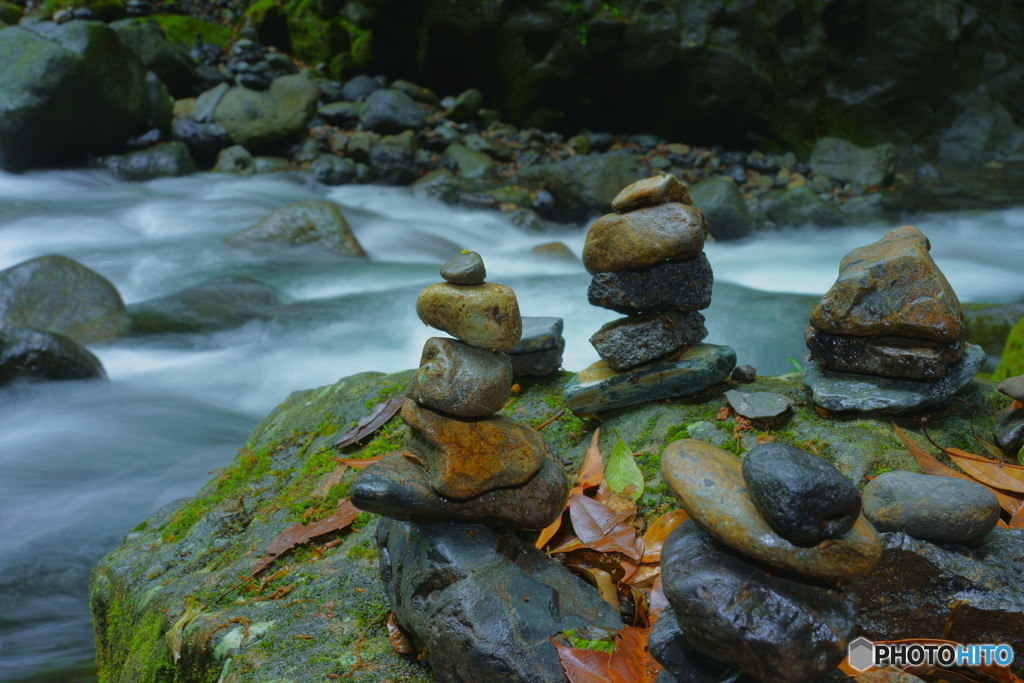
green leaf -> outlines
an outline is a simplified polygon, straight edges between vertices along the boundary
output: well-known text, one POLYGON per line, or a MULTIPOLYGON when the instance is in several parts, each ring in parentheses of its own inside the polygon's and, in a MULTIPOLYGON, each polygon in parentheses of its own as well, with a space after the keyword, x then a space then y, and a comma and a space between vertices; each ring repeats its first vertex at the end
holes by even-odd
POLYGON ((643 476, 635 461, 631 450, 616 432, 616 443, 608 460, 605 467, 605 478, 611 491, 630 496, 635 502, 643 494, 645 484, 643 476))
POLYGON ((609 653, 613 651, 615 646, 614 633, 607 639, 590 639, 577 635, 577 629, 570 629, 562 632, 562 634, 571 644, 575 649, 596 650, 609 653))
POLYGON ((1018 462, 1022 465, 1024 465, 1024 446, 1022 446, 1017 455, 1018 462))

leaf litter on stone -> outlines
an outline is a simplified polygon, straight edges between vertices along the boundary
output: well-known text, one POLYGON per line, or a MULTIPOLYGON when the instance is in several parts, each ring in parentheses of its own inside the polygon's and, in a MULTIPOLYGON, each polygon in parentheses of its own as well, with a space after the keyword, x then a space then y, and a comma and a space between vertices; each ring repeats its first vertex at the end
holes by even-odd
POLYGON ((289 551, 297 545, 307 542, 314 538, 335 531, 341 531, 353 523, 360 512, 348 499, 343 499, 333 514, 325 519, 309 524, 296 524, 286 529, 276 536, 268 545, 265 551, 266 556, 257 562, 253 570, 253 574, 260 572, 285 553, 289 551))
MULTIPOLYGON (((586 489, 599 485, 604 477, 604 467, 602 457, 598 445, 600 429, 595 429, 590 445, 586 453, 577 481, 571 488, 568 495, 565 510, 568 510, 573 497, 584 493, 586 489)), ((550 525, 541 531, 535 544, 538 549, 542 549, 557 534, 563 523, 564 514, 557 517, 550 525)))
POLYGON ((338 441, 332 444, 332 448, 342 449, 361 441, 374 433, 394 416, 401 408, 406 399, 402 396, 395 396, 375 406, 370 413, 359 420, 357 424, 342 434, 338 441))
POLYGON ((626 626, 615 637, 614 649, 610 653, 599 650, 574 648, 563 644, 556 638, 551 639, 558 653, 561 664, 571 683, 653 683, 661 667, 647 651, 647 644, 651 629, 626 626))
POLYGON ((576 495, 570 504, 570 515, 576 535, 585 546, 603 552, 618 552, 637 561, 641 560, 643 553, 642 542, 632 524, 633 514, 628 510, 616 511, 604 504, 584 496, 576 495))

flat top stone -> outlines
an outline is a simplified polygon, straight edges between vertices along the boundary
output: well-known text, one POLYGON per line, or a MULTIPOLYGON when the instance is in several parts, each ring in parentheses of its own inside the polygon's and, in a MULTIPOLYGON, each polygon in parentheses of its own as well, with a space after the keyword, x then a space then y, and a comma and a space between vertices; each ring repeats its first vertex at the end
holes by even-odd
POLYGON ((826 333, 865 336, 887 335, 926 339, 948 344, 964 340, 965 329, 959 300, 946 279, 929 255, 930 243, 917 227, 904 226, 888 232, 881 240, 854 250, 842 259, 838 279, 811 312, 810 322, 813 327, 826 333))
POLYGON ((771 420, 780 416, 790 409, 791 403, 789 399, 783 395, 771 392, 744 392, 730 389, 726 394, 727 401, 740 416, 753 420, 771 420))
POLYGON ((1018 401, 1024 401, 1024 374, 1019 376, 1011 377, 1004 380, 997 387, 1000 392, 1018 401))
POLYGON ((522 316, 522 330, 520 340, 508 353, 515 354, 554 349, 558 347, 564 326, 564 320, 559 317, 522 316))
POLYGON ((677 203, 668 203, 644 208, 622 214, 608 214, 599 218, 590 226, 583 249, 583 263, 588 272, 593 274, 643 268, 668 260, 685 260, 695 257, 701 252, 708 233, 708 224, 702 212, 695 207, 677 203))
POLYGON ((656 176, 640 180, 627 186, 612 200, 611 205, 616 212, 622 213, 649 206, 653 206, 673 202, 690 205, 692 201, 687 186, 672 175, 663 173, 656 176))
POLYGON ((443 265, 439 274, 449 283, 463 285, 478 285, 483 284, 486 276, 486 271, 484 263, 478 252, 465 250, 443 265))
POLYGON ((691 439, 685 439, 668 444, 662 455, 662 472, 664 480, 685 511, 713 536, 730 547, 765 564, 806 576, 827 581, 846 582, 865 576, 879 560, 881 553, 880 540, 872 525, 861 515, 851 530, 839 538, 808 548, 796 546, 774 532, 757 510, 741 474, 741 459, 708 443, 691 439))

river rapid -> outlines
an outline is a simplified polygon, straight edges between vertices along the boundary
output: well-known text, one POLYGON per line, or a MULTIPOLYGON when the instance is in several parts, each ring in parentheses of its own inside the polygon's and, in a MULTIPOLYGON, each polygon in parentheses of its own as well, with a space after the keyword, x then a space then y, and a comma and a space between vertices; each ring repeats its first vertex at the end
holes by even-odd
MULTIPOLYGON (((39 384, 0 388, 0 680, 92 680, 93 645, 87 601, 89 570, 128 530, 164 503, 193 494, 217 469, 229 463, 253 426, 292 391, 332 383, 341 377, 366 370, 395 371, 416 366, 423 342, 433 334, 415 316, 414 299, 422 286, 439 280, 438 267, 463 247, 481 252, 491 281, 515 287, 523 314, 563 316, 567 345, 563 367, 575 371, 598 359, 587 337, 617 314, 587 304, 588 276, 579 259, 545 257, 530 252, 535 245, 562 240, 578 258, 586 231, 577 229, 540 233, 524 231, 494 212, 471 211, 413 197, 408 189, 371 186, 323 187, 299 175, 281 174, 243 178, 209 173, 132 185, 99 171, 54 171, 0 176, 0 269, 52 252, 72 257, 111 280, 129 304, 169 294, 214 278, 243 274, 275 287, 284 303, 272 319, 253 321, 229 331, 133 337, 90 348, 104 363, 110 381, 39 384), (224 239, 286 203, 326 197, 339 203, 370 259, 358 262, 311 250, 232 244, 224 239)), ((733 345, 740 359, 767 375, 791 371, 806 351, 801 340, 811 304, 834 282, 840 258, 854 247, 875 241, 893 224, 761 233, 748 241, 705 246, 716 278, 713 305, 705 312, 710 342, 733 345)), ((1024 208, 912 217, 931 240, 933 256, 963 301, 1006 302, 1024 297, 1024 208)))

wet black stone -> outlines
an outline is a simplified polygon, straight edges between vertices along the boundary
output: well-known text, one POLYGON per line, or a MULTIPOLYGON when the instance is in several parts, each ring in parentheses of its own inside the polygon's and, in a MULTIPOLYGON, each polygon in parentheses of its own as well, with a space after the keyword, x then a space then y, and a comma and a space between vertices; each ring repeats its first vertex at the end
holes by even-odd
POLYGON ((1015 455, 1024 445, 1024 408, 1004 413, 998 416, 994 428, 994 434, 997 444, 1007 452, 1015 455))
POLYGON ((707 335, 703 317, 698 311, 683 312, 652 313, 619 319, 606 324, 589 339, 600 356, 617 372, 645 364, 699 342, 707 335))
POLYGON ((383 89, 374 92, 366 98, 365 102, 360 112, 360 123, 363 129, 383 134, 399 133, 407 129, 416 130, 422 129, 426 124, 426 118, 422 109, 407 95, 399 90, 383 89))
POLYGON ((350 159, 344 158, 331 154, 321 154, 310 164, 310 169, 317 181, 329 186, 336 186, 348 184, 354 181, 356 174, 355 163, 350 159))
POLYGON ((1004 380, 997 387, 1000 392, 1018 401, 1024 401, 1024 375, 1020 375, 1015 377, 1011 377, 1004 380))
MULTIPOLYGON (((512 354, 525 353, 537 351, 554 349, 559 347, 560 341, 564 326, 563 318, 553 317, 522 316, 522 331, 519 342, 508 352, 512 354)), ((564 348, 564 339, 560 343, 564 348)))
POLYGON ((425 651, 434 676, 445 682, 518 681, 525 683, 564 683, 566 677, 550 637, 570 628, 597 626, 617 630, 622 626, 615 611, 601 599, 594 588, 533 547, 511 535, 497 534, 486 526, 471 524, 419 524, 382 519, 377 528, 382 583, 398 622, 421 651, 425 651))
POLYGON ((414 151, 406 146, 385 141, 374 146, 369 153, 369 163, 376 181, 384 184, 397 185, 406 185, 415 179, 416 169, 414 151))
POLYGON ((764 683, 817 683, 845 657, 847 641, 855 628, 853 600, 841 591, 806 584, 768 573, 715 541, 691 520, 687 520, 670 535, 662 549, 662 575, 665 594, 673 608, 684 636, 693 647, 710 658, 724 662, 764 683))
POLYGON ((363 74, 354 77, 345 83, 341 90, 341 96, 343 100, 353 102, 361 102, 365 100, 374 92, 384 87, 376 78, 363 74))
POLYGON ((635 270, 612 273, 600 273, 594 276, 588 289, 588 299, 591 304, 626 314, 662 310, 692 311, 707 308, 711 302, 713 272, 706 256, 702 253, 695 257, 684 261, 660 264, 641 270, 635 270))
POLYGON ((101 363, 97 357, 73 340, 61 334, 9 327, 0 329, 0 386, 19 380, 58 380, 101 379, 106 377, 101 363))
POLYGON ((743 478, 758 510, 774 531, 796 545, 805 547, 815 545, 823 540, 841 536, 853 526, 860 512, 861 502, 859 492, 851 481, 826 461, 798 448, 777 442, 756 445, 745 457, 742 466, 743 478))
POLYGON ((672 607, 668 605, 659 616, 653 627, 648 640, 648 649, 651 654, 663 667, 664 680, 674 683, 732 683, 740 679, 740 674, 727 666, 704 655, 692 647, 687 641, 679 625, 672 607))
POLYGON ((805 333, 805 342, 813 358, 818 360, 826 369, 842 372, 852 372, 878 376, 930 380, 941 378, 963 355, 964 347, 962 343, 945 345, 921 340, 896 337, 872 337, 828 334, 809 328, 805 333))
POLYGON ((731 378, 733 381, 743 383, 751 383, 755 381, 757 377, 757 371, 755 367, 750 365, 740 365, 735 368, 732 373, 731 378))
POLYGON ((557 347, 538 351, 517 353, 509 352, 509 359, 512 366, 513 378, 522 378, 545 377, 558 371, 561 366, 565 344, 564 338, 558 337, 556 341, 557 347))
POLYGON ((188 148, 192 156, 200 165, 207 166, 211 165, 219 151, 231 145, 230 139, 224 128, 217 123, 209 122, 198 122, 188 117, 182 117, 175 119, 172 127, 171 136, 174 141, 183 142, 188 148))
POLYGON ((477 285, 485 283, 486 269, 480 254, 474 251, 464 251, 451 259, 441 267, 440 275, 449 283, 461 285, 477 285))

